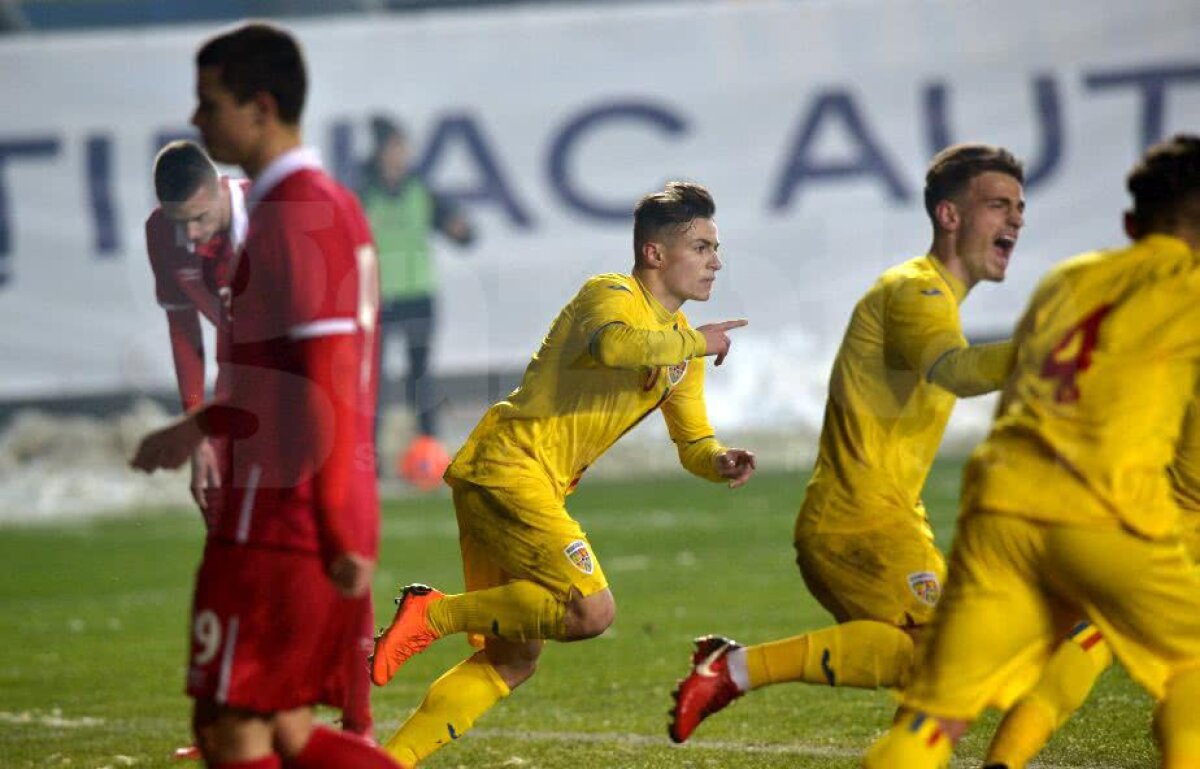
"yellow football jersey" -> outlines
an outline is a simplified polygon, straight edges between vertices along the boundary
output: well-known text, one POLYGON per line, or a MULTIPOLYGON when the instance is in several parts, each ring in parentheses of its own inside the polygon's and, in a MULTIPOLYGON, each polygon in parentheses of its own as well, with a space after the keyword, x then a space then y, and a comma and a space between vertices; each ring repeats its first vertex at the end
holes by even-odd
POLYGON ((1179 239, 1155 234, 1122 249, 1084 254, 1056 267, 1042 280, 1017 330, 1017 368, 1004 393, 991 434, 974 453, 964 481, 964 510, 983 510, 1060 523, 1122 526, 1151 539, 1169 535, 1179 523, 1167 470, 1175 455, 1185 413, 1194 396, 1200 364, 1200 259, 1179 239))
POLYGON ((804 523, 822 532, 857 531, 888 525, 900 515, 925 521, 920 494, 956 399, 953 394, 927 381, 928 370, 948 351, 968 346, 960 326, 959 307, 967 288, 930 254, 912 259, 885 271, 855 307, 832 370, 818 456, 797 523, 797 532, 804 523))
POLYGON ((1200 496, 1200 392, 1198 392, 1189 409, 1170 470, 1171 481, 1176 501, 1193 520, 1193 527, 1200 527, 1200 496))
POLYGON ((1183 514, 1181 524, 1183 541, 1193 560, 1200 562, 1200 391, 1197 391, 1185 419, 1183 429, 1169 473, 1175 500, 1183 514))
POLYGON ((667 311, 632 275, 606 274, 592 277, 558 315, 525 372, 521 383, 507 399, 490 407, 447 470, 447 478, 495 488, 528 488, 532 494, 552 494, 560 500, 573 489, 583 472, 619 438, 659 407, 685 467, 697 475, 719 482, 713 459, 725 449, 717 442, 707 416, 703 393, 705 340, 702 334, 690 328, 684 313, 667 311), (596 346, 602 330, 612 366, 599 362, 596 346))

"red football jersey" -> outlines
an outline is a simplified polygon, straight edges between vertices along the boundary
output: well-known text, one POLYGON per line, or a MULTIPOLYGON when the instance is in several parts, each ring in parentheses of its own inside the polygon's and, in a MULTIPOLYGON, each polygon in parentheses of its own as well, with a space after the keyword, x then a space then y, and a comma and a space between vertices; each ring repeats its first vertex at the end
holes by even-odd
POLYGON ((334 397, 355 416, 352 471, 344 510, 334 511, 354 550, 373 558, 378 549, 378 502, 375 473, 373 422, 377 375, 378 278, 370 229, 356 197, 321 170, 309 150, 295 150, 274 161, 256 181, 249 195, 250 221, 245 245, 236 258, 230 304, 231 372, 230 405, 253 414, 257 424, 252 436, 229 440, 233 476, 216 536, 222 539, 311 552, 322 550, 312 477, 334 447, 318 445, 316 421, 332 418, 334 397), (338 381, 336 393, 319 393, 314 402, 314 386, 305 373, 304 343, 326 334, 352 337, 353 373, 338 381))
POLYGON ((249 180, 233 180, 223 176, 219 182, 230 192, 231 226, 205 243, 193 247, 187 241, 180 226, 166 217, 160 207, 155 208, 146 221, 145 228, 147 253, 154 276, 157 302, 167 312, 196 310, 215 326, 217 340, 215 357, 218 367, 217 394, 225 394, 227 387, 224 365, 228 360, 227 315, 223 309, 222 295, 227 295, 230 287, 235 254, 244 241, 248 218, 246 200, 250 185, 249 180))

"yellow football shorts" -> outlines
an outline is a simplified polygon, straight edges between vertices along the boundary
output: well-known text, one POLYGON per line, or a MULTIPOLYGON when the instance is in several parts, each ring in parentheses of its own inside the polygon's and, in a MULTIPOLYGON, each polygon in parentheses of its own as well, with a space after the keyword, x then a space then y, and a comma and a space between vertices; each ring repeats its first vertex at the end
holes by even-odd
POLYGON ((971 720, 1015 680, 1035 679, 1053 647, 1082 614, 1098 627, 1129 674, 1155 698, 1161 698, 1167 681, 1177 672, 1200 666, 1200 576, 1179 539, 1150 541, 1118 528, 1099 529, 1041 523, 1016 517, 976 513, 961 520, 950 565, 947 587, 904 699, 906 705, 941 717, 971 720))
POLYGON ((554 495, 530 490, 486 488, 457 480, 452 486, 466 590, 471 591, 498 586, 514 580, 525 579, 540 584, 565 601, 573 594, 585 597, 604 589, 608 584, 598 559, 585 533, 554 495))
POLYGON ((874 620, 902 627, 920 626, 928 623, 939 600, 946 573, 944 558, 933 542, 928 530, 915 516, 911 522, 903 521, 899 525, 850 533, 818 533, 815 526, 801 519, 796 528, 796 561, 809 591, 840 623, 856 620, 874 620))

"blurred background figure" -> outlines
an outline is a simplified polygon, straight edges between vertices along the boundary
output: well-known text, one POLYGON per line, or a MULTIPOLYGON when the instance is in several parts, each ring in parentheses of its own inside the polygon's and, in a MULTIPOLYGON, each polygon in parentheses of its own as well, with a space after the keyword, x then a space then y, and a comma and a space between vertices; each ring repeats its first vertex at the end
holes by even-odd
MULTIPOLYGON (((415 421, 415 436, 394 460, 396 473, 418 488, 437 488, 450 457, 438 439, 437 413, 442 400, 428 366, 436 322, 437 277, 431 242, 435 230, 459 246, 468 246, 475 237, 470 222, 444 198, 432 191, 413 164, 409 137, 399 122, 380 114, 370 120, 373 148, 361 176, 359 195, 369 219, 379 252, 381 295, 381 387, 376 419, 377 440, 386 444, 379 435, 388 406, 396 402, 396 383, 387 365, 400 336, 407 351, 407 371, 404 383, 404 402, 415 421)), ((387 465, 383 457, 378 465, 382 475, 387 465)))

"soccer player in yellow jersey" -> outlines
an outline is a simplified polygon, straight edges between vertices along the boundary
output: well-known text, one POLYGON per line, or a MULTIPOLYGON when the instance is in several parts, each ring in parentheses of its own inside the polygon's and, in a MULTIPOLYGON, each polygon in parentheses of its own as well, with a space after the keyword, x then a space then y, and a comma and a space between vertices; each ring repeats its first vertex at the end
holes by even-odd
MULTIPOLYGON (((1025 696, 1006 714, 990 746, 984 769, 1023 769, 1040 751, 1055 731, 1063 725, 1084 702, 1100 674, 1112 664, 1112 653, 1099 630, 1091 622, 1081 621, 1073 628, 1051 657, 1036 687, 1025 696)), ((1182 533, 1185 546, 1194 562, 1200 560, 1200 391, 1190 407, 1169 473, 1175 499, 1184 515, 1182 533)), ((1140 236, 1138 219, 1130 213, 1125 216, 1125 229, 1135 242, 1140 236)))
POLYGON ((1180 136, 1151 148, 1128 177, 1138 240, 1127 248, 1083 254, 1053 269, 1037 288, 1015 334, 1016 362, 988 439, 975 451, 965 473, 962 506, 947 587, 895 724, 865 757, 864 767, 922 769, 947 766, 954 741, 1008 680, 1042 668, 1049 650, 1079 615, 1093 623, 1133 678, 1157 699, 1156 730, 1167 769, 1200 768, 1200 576, 1183 546, 1180 515, 1169 473, 1200 371, 1200 136, 1180 136))
POLYGON ((706 355, 720 365, 730 349, 729 331, 747 323, 740 319, 691 328, 680 308, 686 300, 707 301, 721 265, 714 201, 705 187, 674 181, 638 202, 634 215, 634 266, 631 274, 605 274, 591 278, 560 312, 527 369, 519 387, 505 400, 490 408, 454 459, 444 478, 452 488, 467 592, 449 596, 421 584, 404 587, 393 623, 376 641, 371 677, 383 686, 409 658, 446 634, 466 632, 481 649, 432 684, 422 704, 384 746, 391 755, 409 767, 468 730, 475 720, 533 674, 544 640, 574 641, 598 636, 614 621, 615 603, 596 554, 581 526, 566 512, 565 501, 585 470, 619 438, 655 410, 661 410, 683 466, 697 476, 737 488, 756 470, 752 452, 721 445, 708 421, 703 393, 706 355))
POLYGON ((793 533, 798 565, 811 592, 840 624, 827 629, 747 648, 715 635, 697 639, 692 671, 677 689, 668 733, 675 742, 685 741, 702 720, 752 688, 790 681, 862 687, 902 686, 913 661, 913 635, 929 620, 941 591, 945 567, 919 497, 956 398, 999 390, 1012 366, 1010 342, 969 346, 960 328, 959 304, 979 281, 1002 281, 1024 222, 1023 167, 1007 149, 970 143, 947 148, 931 160, 925 183, 925 205, 934 232, 929 252, 887 270, 855 307, 833 367, 818 456, 793 533))

